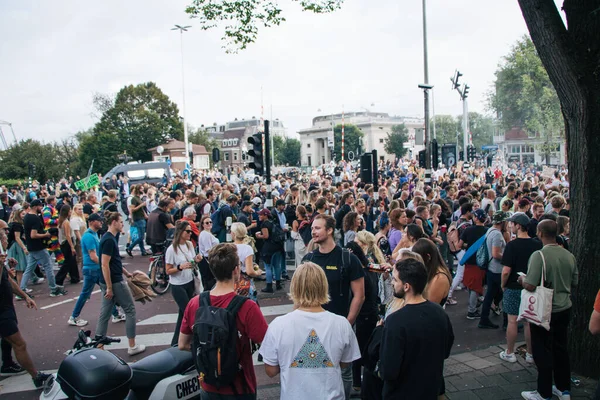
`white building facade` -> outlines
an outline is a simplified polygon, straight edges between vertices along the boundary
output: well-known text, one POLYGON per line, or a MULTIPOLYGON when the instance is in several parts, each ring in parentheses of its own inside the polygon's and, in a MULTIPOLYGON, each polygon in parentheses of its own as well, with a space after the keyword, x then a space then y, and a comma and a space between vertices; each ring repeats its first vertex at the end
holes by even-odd
POLYGON ((513 128, 503 134, 493 136, 494 144, 498 145, 498 150, 502 159, 509 165, 516 163, 543 165, 547 164, 554 165, 565 165, 567 160, 567 152, 565 139, 560 137, 553 137, 548 140, 535 133, 529 133, 522 129, 518 128, 513 128), (547 156, 544 149, 552 149, 547 156))
MULTIPOLYGON (((424 122, 423 118, 389 116, 387 113, 365 112, 351 112, 313 117, 312 128, 303 129, 298 132, 301 144, 301 166, 316 166, 331 162, 332 132, 333 127, 342 124, 342 118, 345 125, 356 125, 363 133, 361 152, 368 152, 376 149, 380 160, 395 160, 395 155, 386 153, 384 149, 385 140, 388 134, 392 132, 392 126, 404 124, 408 131, 409 141, 404 145, 412 151, 412 158, 416 157, 418 151, 423 149, 423 136, 424 122)), ((357 149, 351 149, 345 148, 345 152, 352 158, 358 159, 357 149)), ((337 155, 336 159, 340 160, 342 155, 337 155)))

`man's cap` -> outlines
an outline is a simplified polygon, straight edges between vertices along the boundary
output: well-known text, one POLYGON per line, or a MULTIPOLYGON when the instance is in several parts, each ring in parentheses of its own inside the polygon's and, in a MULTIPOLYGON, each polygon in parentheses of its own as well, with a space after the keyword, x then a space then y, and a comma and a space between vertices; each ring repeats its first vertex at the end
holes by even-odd
POLYGON ((493 214, 492 221, 494 224, 498 224, 502 222, 507 220, 510 216, 510 214, 506 212, 502 211, 497 211, 493 214))
POLYGON ((43 204, 41 200, 37 199, 36 199, 31 202, 30 206, 33 207, 43 206, 43 204))
POLYGON ((479 221, 483 222, 487 219, 487 215, 485 211, 481 208, 474 211, 474 217, 478 219, 479 221))
POLYGON ((530 219, 525 213, 520 212, 514 214, 509 218, 507 220, 516 224, 524 226, 528 226, 530 219))
POLYGON ((280 199, 276 201, 276 206, 284 205, 286 204, 284 200, 280 199))
POLYGON ((252 203, 256 205, 258 205, 262 204, 262 200, 258 197, 256 197, 252 199, 252 203))
POLYGON ((263 209, 258 212, 259 217, 260 216, 270 216, 271 214, 269 210, 267 209, 263 209))
POLYGON ((97 213, 92 213, 94 214, 90 214, 90 216, 88 218, 88 222, 99 221, 103 221, 103 219, 101 215, 97 213))

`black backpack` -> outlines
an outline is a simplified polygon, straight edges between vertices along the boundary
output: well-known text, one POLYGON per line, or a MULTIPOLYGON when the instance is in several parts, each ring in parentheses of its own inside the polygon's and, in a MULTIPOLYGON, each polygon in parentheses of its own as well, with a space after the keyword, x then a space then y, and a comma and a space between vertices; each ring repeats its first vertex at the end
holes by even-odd
POLYGON ((313 222, 312 218, 310 221, 302 221, 298 229, 298 233, 299 233, 306 247, 308 245, 312 239, 312 220, 313 222))
POLYGON ((199 307, 196 313, 193 328, 192 353, 194 361, 200 380, 216 387, 231 386, 236 393, 234 384, 235 378, 242 371, 237 351, 238 331, 236 321, 236 315, 244 303, 249 298, 236 295, 234 297, 226 308, 215 307, 210 305, 210 292, 202 292, 199 298, 199 307))
POLYGON ((282 245, 285 241, 285 234, 282 229, 278 218, 276 218, 270 222, 272 222, 272 227, 273 227, 270 233, 269 234, 269 238, 268 240, 272 241, 273 244, 278 245, 282 245))

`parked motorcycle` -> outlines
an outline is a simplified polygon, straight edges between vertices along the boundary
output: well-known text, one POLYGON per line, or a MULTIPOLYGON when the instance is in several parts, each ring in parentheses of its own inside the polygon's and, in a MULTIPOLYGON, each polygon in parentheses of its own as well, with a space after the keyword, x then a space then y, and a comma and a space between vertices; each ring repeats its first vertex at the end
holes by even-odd
POLYGON ((99 348, 112 343, 121 342, 119 338, 103 337, 90 338, 90 331, 82 331, 78 333, 78 338, 72 349, 66 352, 67 356, 60 366, 57 373, 51 376, 45 383, 40 400, 83 399, 115 400, 120 399, 133 400, 186 399, 199 398, 201 390, 191 353, 172 347, 146 357, 130 365, 115 355, 99 348))

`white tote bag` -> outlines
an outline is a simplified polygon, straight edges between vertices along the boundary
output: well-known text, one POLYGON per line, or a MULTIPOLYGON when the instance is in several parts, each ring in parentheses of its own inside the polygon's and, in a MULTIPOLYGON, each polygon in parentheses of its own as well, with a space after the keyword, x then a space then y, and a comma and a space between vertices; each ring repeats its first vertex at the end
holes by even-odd
POLYGON ((524 320, 530 323, 540 326, 549 331, 550 329, 550 322, 552 310, 553 290, 544 287, 546 272, 546 263, 542 251, 538 251, 542 258, 543 266, 540 285, 536 287, 536 291, 532 292, 523 289, 521 295, 521 301, 519 310, 518 321, 524 320))

